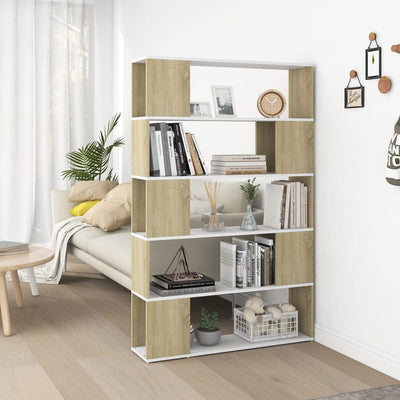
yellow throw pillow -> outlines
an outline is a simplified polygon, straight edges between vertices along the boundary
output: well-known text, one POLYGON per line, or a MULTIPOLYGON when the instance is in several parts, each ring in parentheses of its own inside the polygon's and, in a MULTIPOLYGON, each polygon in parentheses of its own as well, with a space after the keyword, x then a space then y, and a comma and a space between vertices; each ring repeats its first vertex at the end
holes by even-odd
POLYGON ((83 202, 74 207, 70 210, 70 214, 74 216, 82 216, 91 208, 95 205, 101 201, 99 200, 95 200, 97 201, 89 201, 83 202))
POLYGON ((104 199, 107 193, 118 185, 118 182, 114 181, 81 181, 72 186, 69 196, 68 200, 71 202, 82 202, 96 200, 100 200, 104 199))

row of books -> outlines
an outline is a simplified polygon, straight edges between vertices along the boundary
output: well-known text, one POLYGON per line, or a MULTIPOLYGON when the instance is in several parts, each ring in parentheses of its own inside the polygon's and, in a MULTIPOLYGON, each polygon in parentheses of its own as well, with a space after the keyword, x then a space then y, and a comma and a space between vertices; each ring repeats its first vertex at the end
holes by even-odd
POLYGON ((150 176, 174 176, 197 175, 207 174, 206 164, 204 159, 201 154, 196 138, 193 134, 185 133, 182 123, 150 123, 150 176))
POLYGON ((263 225, 278 229, 286 229, 307 228, 308 224, 308 188, 302 182, 296 181, 280 180, 266 184, 264 215, 263 225))
POLYGON ((198 274, 200 278, 196 279, 178 281, 174 281, 170 279, 164 275, 152 275, 152 281, 150 285, 150 289, 161 296, 183 295, 197 293, 211 292, 216 290, 215 281, 213 278, 206 276, 202 274, 198 274))
POLYGON ((21 254, 28 253, 29 251, 29 244, 27 243, 14 242, 6 241, 0 241, 0 256, 18 255, 21 254))
POLYGON ((247 175, 252 174, 263 174, 267 173, 266 157, 265 155, 247 154, 236 154, 230 155, 227 154, 223 155, 212 155, 211 166, 211 173, 221 175, 230 175, 243 174, 247 175))
POLYGON ((255 236, 253 240, 232 237, 232 243, 224 242, 220 242, 220 281, 230 287, 235 288, 258 287, 271 285, 275 283, 275 263, 274 240, 261 236, 255 236))

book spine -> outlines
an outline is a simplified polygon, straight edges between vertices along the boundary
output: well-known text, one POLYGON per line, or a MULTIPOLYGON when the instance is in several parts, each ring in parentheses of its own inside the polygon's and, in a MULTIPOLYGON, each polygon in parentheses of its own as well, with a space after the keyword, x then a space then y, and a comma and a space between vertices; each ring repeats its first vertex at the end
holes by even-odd
POLYGON ((241 171, 262 170, 266 170, 266 165, 262 165, 242 166, 221 166, 211 165, 211 168, 214 169, 224 171, 241 171))
POLYGON ((150 126, 150 148, 151 152, 150 167, 150 175, 153 176, 160 176, 159 160, 157 147, 156 132, 154 126, 150 126))
POLYGON ((263 284, 266 286, 271 284, 270 276, 271 272, 270 273, 271 267, 270 261, 271 263, 270 256, 270 249, 269 247, 265 247, 264 250, 264 265, 263 263, 264 271, 264 279, 263 284))
POLYGON ((169 290, 173 289, 190 288, 194 287, 211 286, 215 285, 215 282, 211 281, 205 281, 207 282, 202 281, 194 282, 166 282, 158 278, 153 276, 151 281, 162 287, 169 290))
POLYGON ((156 138, 157 148, 157 152, 159 163, 160 172, 160 176, 165 176, 165 168, 164 159, 163 148, 162 144, 161 131, 156 129, 156 138))
POLYGON ((186 133, 186 137, 189 149, 193 163, 195 172, 196 175, 200 175, 204 174, 200 160, 196 150, 195 147, 192 136, 190 133, 186 133))
POLYGON ((308 226, 308 189, 305 185, 304 190, 304 221, 305 225, 304 228, 307 228, 308 226))
POLYGON ((180 131, 180 127, 178 123, 173 123, 175 124, 170 124, 174 132, 174 147, 177 153, 179 166, 177 169, 180 173, 179 176, 183 176, 190 175, 189 165, 188 164, 186 158, 185 150, 180 131))
POLYGON ((189 175, 195 175, 195 172, 188 145, 186 138, 186 136, 184 132, 183 125, 182 123, 179 123, 179 128, 181 136, 183 143, 184 148, 189 169, 190 172, 189 175))
POLYGON ((253 285, 253 262, 252 264, 253 259, 252 252, 253 251, 252 248, 253 247, 251 242, 248 242, 247 246, 246 255, 247 277, 246 276, 247 285, 245 286, 250 287, 254 286, 253 285))
POLYGON ((255 170, 235 171, 224 171, 212 169, 211 172, 211 174, 223 175, 247 175, 266 174, 267 172, 267 170, 255 170))
POLYGON ((300 228, 301 224, 301 183, 299 182, 295 182, 296 184, 296 228, 300 228))
POLYGON ((256 251, 256 285, 257 287, 261 287, 261 250, 260 246, 256 243, 255 245, 256 251))
POLYGON ((246 252, 243 250, 237 250, 236 253, 236 286, 237 288, 241 288, 246 287, 245 284, 245 268, 246 252))
POLYGON ((167 133, 168 142, 169 158, 171 171, 171 175, 173 176, 177 176, 177 169, 175 155, 173 140, 173 131, 168 128, 167 133))
POLYGON ((161 133, 162 142, 164 159, 165 173, 166 176, 171 176, 171 168, 169 152, 168 141, 167 124, 165 123, 160 123, 161 133))
POLYGON ((266 162, 254 161, 220 161, 212 160, 211 162, 211 166, 224 167, 251 167, 262 168, 266 168, 266 162))
POLYGON ((192 137, 194 144, 195 147, 200 160, 200 162, 202 166, 204 174, 208 174, 209 173, 207 168, 205 160, 201 153, 200 148, 198 144, 198 142, 195 135, 193 134, 192 133, 192 137))
POLYGON ((266 156, 264 155, 254 155, 250 154, 246 155, 246 154, 241 155, 237 154, 238 155, 232 154, 234 155, 212 155, 212 160, 217 161, 266 161, 266 156))
POLYGON ((202 293, 207 292, 216 291, 216 287, 214 286, 198 287, 189 288, 177 289, 168 290, 156 287, 152 284, 150 289, 161 296, 168 296, 181 295, 198 293, 202 293))

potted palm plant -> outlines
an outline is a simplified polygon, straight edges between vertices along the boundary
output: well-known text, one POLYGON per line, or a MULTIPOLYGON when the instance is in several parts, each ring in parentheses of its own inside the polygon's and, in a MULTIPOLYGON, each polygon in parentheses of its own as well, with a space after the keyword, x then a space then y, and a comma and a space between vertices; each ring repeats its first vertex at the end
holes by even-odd
POLYGON ((109 120, 107 126, 104 127, 104 132, 100 131, 100 134, 98 140, 93 141, 75 151, 67 152, 66 157, 70 165, 70 168, 61 172, 62 178, 78 181, 105 180, 109 180, 118 181, 118 176, 108 165, 112 151, 116 148, 122 146, 124 142, 123 138, 116 138, 109 146, 107 143, 110 135, 117 124, 121 114, 119 113, 109 120))
POLYGON ((195 333, 196 338, 199 344, 209 346, 218 344, 221 338, 221 330, 218 325, 218 314, 215 310, 212 314, 204 307, 202 307, 201 312, 201 317, 199 326, 196 328, 195 333))

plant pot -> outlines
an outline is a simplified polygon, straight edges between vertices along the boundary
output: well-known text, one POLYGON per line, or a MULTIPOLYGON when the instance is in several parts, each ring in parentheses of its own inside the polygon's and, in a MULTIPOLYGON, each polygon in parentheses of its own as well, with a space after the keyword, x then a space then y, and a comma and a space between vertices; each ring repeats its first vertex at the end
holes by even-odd
POLYGON ((207 346, 210 346, 218 344, 221 338, 221 329, 219 329, 215 331, 207 331, 199 330, 197 327, 195 331, 196 340, 197 340, 199 344, 207 346))

